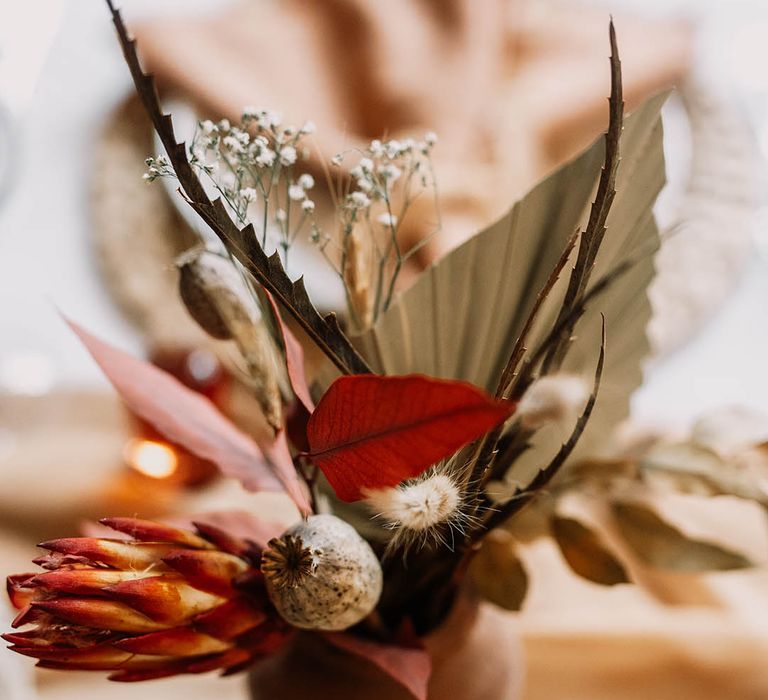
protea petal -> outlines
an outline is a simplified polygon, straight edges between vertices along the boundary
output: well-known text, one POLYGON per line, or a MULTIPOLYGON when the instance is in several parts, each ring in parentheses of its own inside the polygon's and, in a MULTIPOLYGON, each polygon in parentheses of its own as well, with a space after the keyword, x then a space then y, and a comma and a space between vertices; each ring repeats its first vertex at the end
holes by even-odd
POLYGON ((200 549, 212 549, 211 543, 191 532, 160 523, 135 518, 119 517, 100 519, 100 523, 118 532, 128 535, 137 541, 152 542, 171 542, 188 547, 200 549))
POLYGON ((232 583, 235 578, 245 573, 249 567, 242 559, 222 551, 212 550, 205 551, 185 550, 177 550, 165 557, 163 561, 172 569, 179 573, 195 587, 213 594, 230 597, 235 593, 232 583))
MULTIPOLYGON (((189 673, 190 659, 175 659, 167 660, 160 657, 148 657, 144 659, 137 659, 122 666, 107 678, 112 681, 123 682, 135 682, 165 678, 184 673, 189 673)), ((216 659, 221 655, 215 655, 216 659)))
POLYGON ((143 572, 106 569, 62 569, 37 575, 32 578, 30 583, 35 586, 53 592, 84 596, 106 594, 104 589, 124 581, 139 579, 149 575, 143 572))
POLYGON ((65 621, 82 626, 120 632, 144 633, 161 629, 167 626, 153 620, 129 606, 120 602, 95 598, 82 598, 69 597, 43 601, 39 601, 32 604, 32 609, 39 609, 65 621))
POLYGON ((24 608, 32 602, 39 596, 39 592, 28 584, 35 578, 35 574, 18 574, 7 577, 6 583, 8 596, 14 608, 20 610, 24 608))
POLYGON ((141 636, 127 638, 115 642, 115 646, 125 651, 149 655, 174 656, 185 656, 204 655, 223 652, 230 648, 231 644, 194 630, 188 627, 178 627, 141 636))
POLYGON ((153 543, 83 537, 79 538, 65 538, 48 541, 40 544, 42 548, 65 555, 71 556, 82 557, 95 564, 101 564, 125 570, 142 570, 154 566, 162 566, 161 559, 179 546, 174 543, 157 542, 153 543))
POLYGON ((227 602, 196 618, 194 622, 195 629, 222 640, 228 640, 233 639, 261 625, 268 617, 265 611, 256 607, 244 597, 240 597, 227 602))
POLYGON ((46 661, 53 661, 68 667, 80 669, 105 670, 111 669, 124 663, 133 657, 131 653, 119 649, 109 644, 100 644, 91 647, 80 649, 68 647, 53 646, 45 647, 12 647, 12 650, 24 655, 46 661))
POLYGON ((238 556, 243 556, 256 546, 250 544, 243 539, 233 535, 213 525, 195 521, 194 525, 199 534, 212 543, 219 549, 231 554, 238 556))
POLYGON ((250 652, 244 649, 234 647, 229 650, 217 656, 195 660, 190 663, 187 668, 187 673, 203 673, 245 663, 249 663, 252 659, 250 652))
POLYGON ((93 565, 87 558, 73 555, 69 555, 56 552, 51 552, 31 560, 33 563, 47 570, 56 570, 60 568, 89 568, 93 565))
POLYGON ((47 571, 36 574, 21 574, 7 578, 8 595, 20 611, 12 625, 25 628, 2 636, 13 651, 37 659, 39 666, 52 669, 109 670, 111 680, 129 682, 218 669, 225 673, 234 673, 283 644, 292 629, 279 618, 267 596, 259 564, 261 553, 258 545, 210 525, 199 525, 197 533, 134 518, 111 518, 101 523, 133 539, 92 537, 62 538, 42 544, 50 552, 36 561, 47 571))
POLYGON ((163 669, 167 671, 162 675, 175 675, 183 671, 183 661, 177 662, 175 658, 163 657, 142 657, 118 650, 113 650, 124 657, 123 661, 116 663, 111 663, 106 653, 103 660, 96 658, 91 659, 85 656, 81 659, 76 657, 64 662, 58 659, 41 659, 37 665, 43 668, 59 670, 110 670, 136 667, 138 669, 142 668, 163 669))
POLYGON ((175 574, 151 577, 122 582, 107 589, 110 595, 156 621, 169 625, 177 625, 188 621, 197 615, 208 611, 225 602, 225 598, 199 590, 185 582, 183 578, 175 574))
POLYGON ((50 617, 46 612, 30 603, 30 604, 21 609, 10 625, 15 629, 28 624, 37 623, 44 620, 48 620, 50 617))

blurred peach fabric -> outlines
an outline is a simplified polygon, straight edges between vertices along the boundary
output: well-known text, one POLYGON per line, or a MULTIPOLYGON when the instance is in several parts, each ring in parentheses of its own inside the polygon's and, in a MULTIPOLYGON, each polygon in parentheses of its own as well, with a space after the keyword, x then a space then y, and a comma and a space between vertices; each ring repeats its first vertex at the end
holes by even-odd
MULTIPOLYGON (((441 140, 435 154, 445 230, 421 252, 425 265, 493 218, 544 174, 577 151, 606 128, 609 83, 608 11, 582 8, 570 3, 487 0, 287 0, 277 3, 242 2, 211 18, 154 20, 136 26, 141 55, 163 86, 196 104, 205 116, 238 118, 245 105, 279 110, 288 122, 299 124, 310 118, 317 124, 316 150, 325 157, 385 135, 418 137, 428 130, 436 130, 441 140)), ((685 74, 690 57, 690 33, 686 26, 619 16, 615 18, 623 67, 626 100, 629 110, 653 93, 670 87, 685 74)), ((419 237, 418 227, 409 235, 419 237)))

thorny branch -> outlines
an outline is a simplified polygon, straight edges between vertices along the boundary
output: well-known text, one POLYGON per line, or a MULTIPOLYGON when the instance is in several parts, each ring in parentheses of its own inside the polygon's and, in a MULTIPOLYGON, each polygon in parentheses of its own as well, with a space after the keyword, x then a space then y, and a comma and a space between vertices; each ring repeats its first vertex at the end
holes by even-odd
POLYGON ((605 334, 605 320, 603 317, 601 346, 595 373, 592 393, 568 440, 563 444, 558 452, 548 465, 539 471, 526 487, 516 492, 509 501, 497 509, 490 512, 482 527, 475 531, 472 536, 472 542, 478 542, 485 533, 502 524, 519 511, 534 498, 536 494, 546 487, 572 453, 585 429, 594 408, 600 386, 604 366, 606 341, 605 334))
MULTIPOLYGON (((605 137, 605 158, 595 199, 591 208, 589 219, 581 238, 577 259, 571 274, 558 321, 569 315, 585 291, 592 273, 597 255, 605 234, 607 218, 616 193, 615 186, 620 157, 620 140, 623 124, 623 114, 624 108, 621 67, 614 24, 612 19, 609 26, 611 53, 610 61, 611 71, 611 92, 609 100, 609 125, 605 137)), ((560 335, 550 347, 543 362, 543 372, 547 373, 561 364, 568 347, 573 329, 573 324, 564 324, 560 335)))

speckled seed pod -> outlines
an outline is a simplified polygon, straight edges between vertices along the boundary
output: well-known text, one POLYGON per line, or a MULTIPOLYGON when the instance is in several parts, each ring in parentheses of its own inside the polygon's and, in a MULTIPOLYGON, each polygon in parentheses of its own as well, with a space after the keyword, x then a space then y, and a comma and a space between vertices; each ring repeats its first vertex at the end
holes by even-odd
POLYGON ((375 608, 382 590, 382 571, 379 561, 369 545, 352 526, 333 515, 314 515, 287 530, 281 537, 271 540, 263 553, 261 569, 265 576, 269 596, 280 614, 287 621, 298 628, 331 631, 344 630, 362 620, 375 608))

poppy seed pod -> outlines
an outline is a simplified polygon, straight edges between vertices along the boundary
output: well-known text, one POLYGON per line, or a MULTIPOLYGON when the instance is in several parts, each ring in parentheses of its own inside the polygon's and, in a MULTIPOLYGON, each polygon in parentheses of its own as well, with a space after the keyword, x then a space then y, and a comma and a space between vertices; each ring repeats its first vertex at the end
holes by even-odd
POLYGON ((353 527, 333 515, 314 515, 292 527, 279 538, 272 539, 263 553, 261 568, 270 598, 278 611, 287 622, 299 628, 332 631, 344 630, 365 618, 377 605, 382 589, 382 571, 379 561, 370 546, 353 527))

